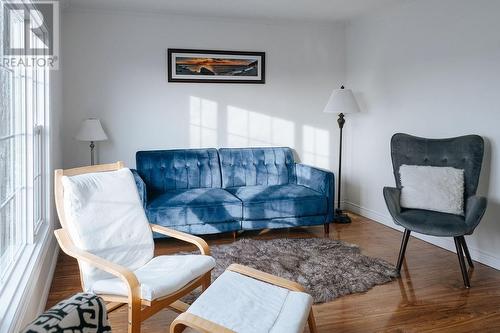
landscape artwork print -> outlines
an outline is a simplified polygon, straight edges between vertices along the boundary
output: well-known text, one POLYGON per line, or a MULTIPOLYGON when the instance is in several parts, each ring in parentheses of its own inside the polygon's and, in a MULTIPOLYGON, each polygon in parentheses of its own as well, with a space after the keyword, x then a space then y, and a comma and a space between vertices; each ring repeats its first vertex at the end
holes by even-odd
POLYGON ((175 49, 168 49, 167 56, 168 82, 201 82, 206 83, 210 82, 223 83, 265 83, 265 52, 259 52, 230 51, 208 50, 175 49))

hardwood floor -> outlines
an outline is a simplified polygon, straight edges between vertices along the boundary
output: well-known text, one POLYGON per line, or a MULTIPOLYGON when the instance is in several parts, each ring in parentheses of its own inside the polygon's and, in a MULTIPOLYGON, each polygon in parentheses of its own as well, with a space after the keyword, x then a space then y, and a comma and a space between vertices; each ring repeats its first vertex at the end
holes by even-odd
MULTIPOLYGON (((332 302, 314 306, 314 310, 319 332, 474 332, 500 332, 500 271, 475 262, 475 270, 470 272, 472 289, 465 290, 463 286, 462 278, 456 254, 411 237, 408 246, 406 258, 402 271, 402 277, 396 281, 374 288, 365 293, 345 296, 332 302)), ((395 263, 397 259, 402 234, 396 231, 365 218, 351 214, 354 223, 347 225, 332 225, 330 229, 330 237, 357 244, 361 247, 364 254, 379 257, 395 263)), ((62 253, 59 258, 47 305, 49 307, 81 290, 77 263, 62 253)), ((302 229, 274 230, 260 233, 254 232, 245 232, 238 237, 259 238, 263 239, 285 237, 323 237, 323 226, 302 229)), ((142 332, 168 332, 167 328, 177 314, 165 309, 142 324, 142 332)), ((156 254, 167 254, 196 248, 168 239, 158 241, 156 245, 156 254)), ((122 308, 108 315, 114 332, 126 332, 126 310, 122 308)), ((211 244, 229 243, 233 241, 232 234, 204 237, 211 244)))

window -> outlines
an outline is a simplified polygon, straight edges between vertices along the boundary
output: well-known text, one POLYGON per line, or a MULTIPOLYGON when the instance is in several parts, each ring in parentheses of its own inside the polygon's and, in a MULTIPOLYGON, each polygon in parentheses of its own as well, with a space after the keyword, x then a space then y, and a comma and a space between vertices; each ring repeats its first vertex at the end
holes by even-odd
MULTIPOLYGON (((49 74, 48 69, 43 67, 28 67, 18 66, 10 68, 0 63, 0 290, 26 246, 35 242, 40 228, 47 219, 47 169, 46 165, 47 143, 45 130, 48 112, 49 74)), ((9 27, 9 36, 11 45, 24 45, 25 29, 23 11, 19 11, 16 15, 12 15, 9 27)), ((42 45, 42 39, 31 32, 30 41, 32 45, 42 45)))

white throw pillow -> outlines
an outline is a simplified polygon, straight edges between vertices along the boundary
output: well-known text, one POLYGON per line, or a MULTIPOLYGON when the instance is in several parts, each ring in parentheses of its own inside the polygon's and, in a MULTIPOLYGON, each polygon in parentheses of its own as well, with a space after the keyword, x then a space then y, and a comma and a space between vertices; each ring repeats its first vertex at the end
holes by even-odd
MULTIPOLYGON (((131 170, 124 168, 116 171, 91 173, 68 177, 64 175, 62 182, 64 189, 64 208, 70 236, 78 247, 117 264, 124 266, 131 270, 135 270, 141 267, 154 257, 154 244, 151 230, 139 197, 138 191, 131 170)), ((108 278, 113 278, 114 276, 82 262, 82 269, 85 287, 89 288, 95 281, 108 278)))
POLYGON ((450 167, 416 166, 417 165, 401 165, 399 170, 402 189, 400 202, 401 207, 408 208, 429 210, 459 215, 464 215, 464 170, 450 167))

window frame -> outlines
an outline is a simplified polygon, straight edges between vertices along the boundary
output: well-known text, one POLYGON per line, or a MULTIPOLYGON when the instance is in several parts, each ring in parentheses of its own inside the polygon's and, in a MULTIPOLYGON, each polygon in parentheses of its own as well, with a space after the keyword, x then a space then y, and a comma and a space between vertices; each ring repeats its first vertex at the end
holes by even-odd
MULTIPOLYGON (((5 258, 0 254, 3 274, 0 274, 0 298, 6 291, 8 285, 11 289, 12 282, 18 285, 19 281, 12 281, 20 277, 19 272, 24 273, 28 267, 26 264, 32 256, 39 243, 43 243, 47 236, 48 225, 52 218, 50 194, 50 134, 48 130, 50 117, 50 71, 46 68, 32 67, 4 68, 11 73, 9 80, 11 99, 10 107, 11 127, 10 131, 6 137, 0 140, 21 138, 20 148, 14 146, 11 150, 11 166, 6 167, 14 169, 8 173, 14 177, 11 192, 0 205, 8 207, 20 191, 20 200, 16 200, 14 210, 16 227, 10 227, 11 231, 18 228, 19 238, 12 241, 12 236, 5 248, 15 243, 14 250, 5 250, 9 258, 5 258), (17 188, 16 176, 21 166, 21 186, 17 188), (22 119, 18 129, 18 118, 22 119), (18 155, 22 156, 18 162, 18 155), (43 90, 41 95, 39 89, 43 90)), ((25 42, 24 29, 20 29, 18 38, 20 42, 25 42)), ((3 17, 3 6, 5 1, 0 0, 1 9, 0 13, 3 17)), ((48 33, 47 27, 41 26, 42 34, 48 33)), ((30 43, 36 42, 37 38, 32 33, 30 43)), ((26 8, 36 4, 28 2, 26 8)), ((21 22, 25 17, 17 17, 21 22)), ((9 30, 10 37, 14 36, 9 30)))

